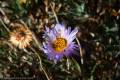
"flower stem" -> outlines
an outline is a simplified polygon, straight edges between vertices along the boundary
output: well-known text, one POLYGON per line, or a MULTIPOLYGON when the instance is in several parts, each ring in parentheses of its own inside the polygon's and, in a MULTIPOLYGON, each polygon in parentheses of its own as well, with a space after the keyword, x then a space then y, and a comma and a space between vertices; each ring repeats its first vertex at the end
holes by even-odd
POLYGON ((39 55, 35 50, 36 49, 33 49, 30 45, 30 48, 33 52, 34 50, 34 52, 38 58, 39 60, 39 64, 40 68, 44 73, 47 79, 47 80, 51 80, 50 79, 47 73, 43 67, 42 65, 42 61, 40 56, 39 55))
MULTIPOLYGON (((44 69, 42 65, 42 60, 40 56, 36 51, 35 49, 30 46, 29 46, 31 50, 35 53, 39 60, 39 67, 40 65, 39 69, 41 69, 44 73, 47 79, 47 80, 51 80, 50 79, 47 73, 44 69)), ((33 32, 26 26, 32 33, 32 36, 35 42, 39 48, 41 51, 42 49, 41 44, 39 42, 34 33, 35 32, 33 32)), ((27 25, 22 21, 21 22, 25 24, 23 25, 27 25)))
POLYGON ((76 40, 78 44, 80 47, 79 49, 80 51, 81 63, 82 65, 83 63, 83 55, 80 42, 79 41, 77 37, 76 40))
POLYGON ((59 23, 56 13, 54 10, 53 6, 52 5, 51 3, 50 5, 55 18, 56 22, 59 23))

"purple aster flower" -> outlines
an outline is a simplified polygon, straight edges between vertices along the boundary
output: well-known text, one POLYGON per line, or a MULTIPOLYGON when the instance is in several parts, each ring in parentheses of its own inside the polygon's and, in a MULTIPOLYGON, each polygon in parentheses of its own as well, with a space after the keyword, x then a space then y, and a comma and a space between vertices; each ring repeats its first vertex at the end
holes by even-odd
POLYGON ((76 34, 78 31, 79 30, 75 29, 71 31, 71 30, 70 26, 67 30, 64 25, 58 24, 56 24, 54 28, 50 29, 47 27, 46 28, 45 35, 43 36, 47 39, 46 40, 43 44, 43 49, 44 53, 48 56, 48 58, 55 61, 56 62, 60 60, 63 56, 70 56, 73 52, 74 54, 74 49, 78 48, 77 47, 77 45, 72 41, 76 38, 76 34))

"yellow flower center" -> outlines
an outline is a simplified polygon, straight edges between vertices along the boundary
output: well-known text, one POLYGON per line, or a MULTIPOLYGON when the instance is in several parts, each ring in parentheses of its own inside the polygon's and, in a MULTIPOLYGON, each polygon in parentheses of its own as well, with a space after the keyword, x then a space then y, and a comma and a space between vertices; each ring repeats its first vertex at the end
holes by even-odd
POLYGON ((55 38, 57 39, 53 42, 52 46, 53 48, 56 52, 60 52, 64 50, 67 46, 67 40, 63 38, 55 38))

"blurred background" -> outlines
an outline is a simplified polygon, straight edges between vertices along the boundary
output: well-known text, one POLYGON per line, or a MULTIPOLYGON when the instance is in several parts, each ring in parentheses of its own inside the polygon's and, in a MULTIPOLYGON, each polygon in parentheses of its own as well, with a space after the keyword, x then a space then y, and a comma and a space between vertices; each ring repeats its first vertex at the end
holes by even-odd
MULTIPOLYGON (((27 79, 50 80, 119 80, 120 78, 120 0, 0 0, 0 78, 6 77, 7 78, 23 77, 27 79), (78 41, 80 42, 81 46, 81 50, 83 61, 83 63, 81 63, 81 57, 79 49, 74 56, 68 58, 64 57, 60 62, 56 63, 55 63, 47 58, 43 51, 41 49, 43 40, 44 28, 46 26, 51 27, 59 21, 60 23, 64 23, 67 27, 71 26, 73 30, 76 26, 77 27, 79 31, 77 34, 78 41), (17 34, 17 32, 21 31, 21 27, 25 27, 25 31, 23 28, 22 30, 24 33, 27 29, 28 30, 30 38, 28 39, 24 39, 29 42, 29 46, 24 45, 26 44, 21 43, 21 46, 16 46, 17 42, 11 39, 12 35, 14 38, 14 34, 17 34), (33 40, 31 40, 31 35, 33 35, 33 40)), ((17 36, 19 40, 20 36, 19 37, 17 36)), ((77 45, 77 40, 76 43, 77 45)))

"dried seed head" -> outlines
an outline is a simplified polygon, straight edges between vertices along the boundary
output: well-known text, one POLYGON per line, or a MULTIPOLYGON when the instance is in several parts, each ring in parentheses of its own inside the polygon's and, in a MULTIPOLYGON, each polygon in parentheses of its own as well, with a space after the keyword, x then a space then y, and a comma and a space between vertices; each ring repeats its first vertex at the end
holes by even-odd
POLYGON ((24 48, 27 47, 32 40, 32 32, 28 29, 25 27, 25 25, 18 23, 14 23, 12 24, 13 28, 12 32, 10 34, 10 42, 14 45, 20 48, 24 48))

